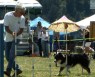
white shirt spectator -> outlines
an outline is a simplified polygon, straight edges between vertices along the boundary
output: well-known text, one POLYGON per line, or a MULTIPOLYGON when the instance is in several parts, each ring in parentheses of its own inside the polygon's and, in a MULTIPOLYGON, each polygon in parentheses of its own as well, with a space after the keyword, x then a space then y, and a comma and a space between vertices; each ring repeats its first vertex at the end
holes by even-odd
POLYGON ((49 40, 49 35, 47 31, 45 32, 47 33, 43 33, 42 31, 42 40, 47 41, 49 40))
POLYGON ((42 38, 42 31, 40 31, 42 30, 38 31, 38 39, 42 38))

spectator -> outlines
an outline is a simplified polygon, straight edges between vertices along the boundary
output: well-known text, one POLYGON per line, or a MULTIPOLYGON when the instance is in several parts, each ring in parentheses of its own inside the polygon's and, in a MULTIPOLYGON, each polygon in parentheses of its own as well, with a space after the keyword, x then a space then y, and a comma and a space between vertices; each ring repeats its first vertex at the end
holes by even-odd
POLYGON ((37 35, 38 39, 39 52, 40 56, 42 56, 42 47, 41 43, 42 35, 42 26, 40 20, 37 25, 37 27, 34 34, 37 35))
POLYGON ((5 55, 7 62, 8 60, 8 64, 6 70, 5 72, 4 70, 4 74, 8 76, 9 77, 10 77, 12 69, 16 70, 16 73, 13 74, 14 77, 16 74, 16 76, 22 73, 21 69, 20 69, 18 64, 14 64, 16 63, 15 60, 15 43, 17 45, 19 43, 20 39, 19 40, 21 33, 22 35, 23 30, 25 26, 25 19, 24 15, 25 13, 25 9, 22 5, 21 3, 18 3, 15 8, 15 11, 12 11, 5 14, 4 18, 5 32, 6 30, 5 41, 5 55))
POLYGON ((47 32, 45 27, 43 27, 42 34, 42 41, 41 41, 43 52, 43 57, 49 57, 49 45, 48 47, 49 40, 49 36, 48 32, 47 32))

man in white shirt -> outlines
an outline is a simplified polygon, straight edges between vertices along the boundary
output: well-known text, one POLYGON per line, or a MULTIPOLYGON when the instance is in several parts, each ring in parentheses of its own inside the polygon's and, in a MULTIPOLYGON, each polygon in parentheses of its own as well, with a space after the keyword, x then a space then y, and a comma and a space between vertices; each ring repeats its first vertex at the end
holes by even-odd
POLYGON ((4 74, 8 76, 9 77, 10 77, 12 69, 16 70, 16 73, 13 74, 13 76, 16 76, 22 73, 22 71, 20 69, 18 64, 15 64, 15 45, 17 45, 19 41, 20 35, 22 34, 23 30, 25 27, 25 19, 24 15, 25 13, 25 9, 22 5, 21 3, 18 3, 15 8, 15 11, 12 11, 5 14, 4 19, 4 24, 6 33, 5 37, 4 41, 5 39, 5 55, 7 62, 8 60, 8 64, 6 70, 5 72, 4 70, 4 74))

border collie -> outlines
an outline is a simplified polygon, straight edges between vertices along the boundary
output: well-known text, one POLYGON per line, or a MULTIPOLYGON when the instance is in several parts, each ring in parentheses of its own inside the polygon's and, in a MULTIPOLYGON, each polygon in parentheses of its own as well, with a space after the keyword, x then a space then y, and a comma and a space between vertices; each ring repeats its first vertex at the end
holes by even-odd
POLYGON ((60 64, 60 68, 58 76, 59 75, 61 75, 61 73, 66 66, 67 68, 67 72, 69 72, 70 74, 70 72, 69 68, 72 67, 73 67, 78 64, 80 64, 82 68, 86 70, 88 73, 89 75, 90 73, 90 68, 89 67, 90 61, 87 55, 85 54, 67 54, 67 58, 66 55, 63 55, 62 53, 58 53, 54 55, 55 61, 55 63, 59 63, 60 64), (66 60, 67 59, 67 62, 66 60))

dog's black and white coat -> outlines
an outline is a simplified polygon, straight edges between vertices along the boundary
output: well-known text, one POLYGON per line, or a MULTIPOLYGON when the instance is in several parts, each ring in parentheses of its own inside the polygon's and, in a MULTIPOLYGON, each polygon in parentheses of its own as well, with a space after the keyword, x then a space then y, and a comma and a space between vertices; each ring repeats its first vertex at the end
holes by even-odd
POLYGON ((70 72, 69 69, 70 67, 74 67, 75 65, 80 64, 83 69, 85 69, 90 75, 90 68, 89 67, 90 61, 87 55, 85 54, 68 54, 67 57, 67 63, 66 60, 66 55, 63 55, 62 53, 58 53, 54 55, 55 61, 55 62, 60 64, 60 70, 58 75, 61 75, 62 70, 66 67, 67 67, 67 71, 70 72))

